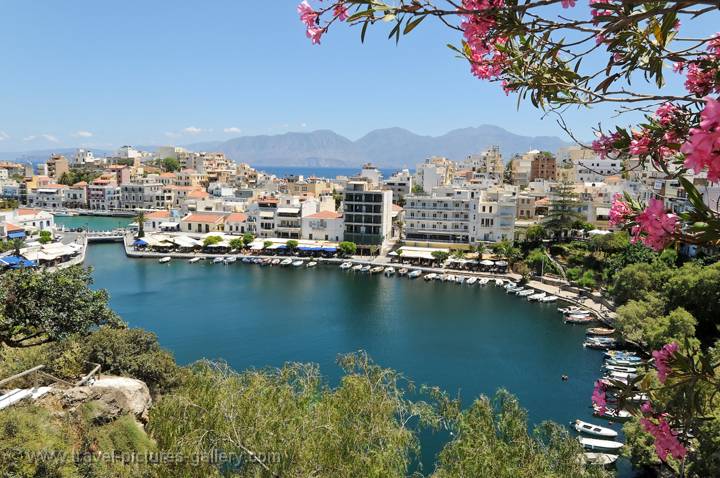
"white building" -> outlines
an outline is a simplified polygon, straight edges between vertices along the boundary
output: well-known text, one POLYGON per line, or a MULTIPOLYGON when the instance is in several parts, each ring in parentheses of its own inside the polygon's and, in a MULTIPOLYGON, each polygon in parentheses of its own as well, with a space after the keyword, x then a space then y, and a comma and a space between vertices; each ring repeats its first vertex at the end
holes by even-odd
POLYGON ((164 185, 156 178, 145 178, 132 183, 122 184, 120 188, 121 193, 120 202, 121 209, 150 209, 158 207, 163 207, 167 204, 163 196, 164 185))
POLYGON ((302 239, 315 240, 324 240, 338 242, 344 241, 344 222, 342 214, 334 211, 322 211, 317 213, 306 216, 302 218, 302 239))
POLYGON ((390 178, 386 179, 383 183, 385 187, 393 192, 393 201, 396 203, 412 192, 413 183, 413 179, 408 169, 404 169, 393 174, 390 178))
POLYGON ((94 183, 88 186, 88 207, 92 210, 114 210, 119 209, 121 193, 120 188, 115 183, 109 182, 94 183))
POLYGON ((93 152, 89 150, 83 149, 77 149, 74 156, 72 162, 73 166, 80 166, 90 164, 94 164, 99 161, 99 158, 95 158, 93 152))
POLYGON ((382 179, 382 174, 379 169, 375 166, 369 163, 363 165, 359 177, 366 180, 374 187, 378 187, 381 183, 382 179))
POLYGON ((27 205, 31 207, 40 208, 55 209, 63 207, 64 199, 64 194, 68 187, 64 185, 51 184, 28 191, 27 200, 27 205))
POLYGON ((435 187, 443 186, 448 184, 452 181, 453 171, 452 162, 446 158, 440 157, 431 157, 424 162, 417 165, 415 176, 415 183, 425 192, 429 194, 435 187))
POLYGON ((582 159, 578 160, 574 163, 575 167, 575 173, 576 181, 582 183, 592 183, 604 181, 606 177, 610 176, 619 175, 622 171, 623 164, 622 160, 595 157, 590 159, 582 159))
POLYGON ((124 159, 134 159, 142 157, 142 153, 131 146, 126 145, 118 149, 117 153, 117 157, 124 159))

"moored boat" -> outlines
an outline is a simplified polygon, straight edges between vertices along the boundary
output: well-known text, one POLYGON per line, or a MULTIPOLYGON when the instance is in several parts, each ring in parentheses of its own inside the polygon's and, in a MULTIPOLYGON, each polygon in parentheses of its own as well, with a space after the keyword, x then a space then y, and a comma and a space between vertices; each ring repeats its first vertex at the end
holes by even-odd
POLYGON ((271 265, 276 266, 274 265, 279 265, 281 262, 281 260, 277 258, 276 258, 271 261, 271 265))
POLYGON ((212 260, 213 264, 218 264, 223 262, 225 258, 223 257, 217 257, 212 260))
POLYGON ((535 293, 536 292, 532 289, 527 289, 519 292, 516 292, 516 296, 517 295, 521 297, 527 297, 535 293))
POLYGON ((370 272, 371 274, 375 274, 383 272, 384 268, 381 266, 371 267, 370 272))
POLYGON ((541 301, 546 295, 545 291, 540 293, 538 293, 530 295, 527 297, 528 301, 541 301))
POLYGON ((513 286, 515 287, 507 288, 505 289, 507 294, 514 294, 516 293, 524 290, 524 288, 519 286, 513 286))
POLYGON ((408 273, 408 277, 412 279, 420 277, 422 275, 422 271, 418 270, 413 270, 408 273))
POLYGON ((578 441, 582 444, 584 448, 591 450, 618 450, 624 446, 623 443, 615 441, 598 439, 594 438, 590 438, 579 436, 578 441))
POLYGON ((306 266, 307 268, 311 268, 317 266, 318 263, 315 261, 309 261, 306 266))
POLYGON ((408 274, 409 270, 410 269, 404 268, 402 268, 398 270, 398 275, 400 276, 404 276, 408 274))
POLYGON ((289 258, 283 259, 280 263, 281 266, 290 266, 293 262, 293 260, 289 258))
POLYGON ((387 276, 391 276, 395 274, 395 272, 396 272, 394 267, 386 267, 384 271, 384 274, 387 276))
POLYGON ((300 267, 304 265, 304 261, 300 260, 294 260, 296 261, 292 261, 292 266, 295 267, 300 267))
POLYGON ((540 302, 545 303, 549 303, 556 302, 558 299, 558 297, 553 295, 547 295, 541 299, 540 302))
POLYGON ((632 414, 626 410, 619 410, 612 408, 605 408, 603 411, 596 406, 594 406, 594 410, 593 414, 596 416, 608 419, 617 420, 627 420, 631 418, 632 414))
POLYGON ((618 434, 615 430, 590 423, 582 421, 583 420, 576 419, 573 425, 576 431, 596 436, 604 437, 609 438, 615 438, 618 434))
POLYGON ((227 265, 233 263, 237 261, 237 257, 235 256, 229 256, 225 258, 223 262, 227 265))
POLYGON ((478 278, 476 277, 469 277, 466 282, 469 285, 474 285, 478 280, 478 278))
POLYGON ((434 273, 431 273, 424 276, 424 280, 427 281, 431 281, 436 279, 437 277, 438 279, 438 275, 434 273))
POLYGON ((564 321, 565 323, 576 324, 586 324, 594 321, 595 320, 591 315, 587 314, 573 314, 565 316, 564 321))
POLYGON ((457 275, 455 278, 455 282, 459 284, 463 284, 465 281, 465 277, 460 275, 457 275))
POLYGON ((370 265, 364 265, 366 266, 362 266, 361 271, 366 273, 370 272, 372 268, 371 267, 370 265))
POLYGON ((353 272, 354 271, 361 271, 363 267, 361 264, 358 264, 352 267, 353 272))
POLYGON ((637 368, 633 367, 621 366, 606 364, 605 363, 604 368, 609 371, 614 372, 636 373, 637 372, 637 368))
POLYGON ((172 258, 170 256, 166 256, 159 259, 158 262, 162 264, 170 262, 172 258))
POLYGON ((490 280, 491 279, 485 278, 481 278, 479 281, 479 285, 483 286, 488 284, 490 280))
POLYGON ((587 335, 593 335, 604 336, 611 335, 615 333, 615 329, 609 328, 596 327, 594 328, 590 328, 586 331, 587 335))
POLYGON ((500 286, 502 286, 504 282, 503 279, 495 279, 495 285, 500 286))
POLYGON ((193 264, 198 262, 202 259, 199 257, 196 257, 189 259, 188 262, 189 263, 193 264))
POLYGON ((352 267, 352 263, 350 262, 344 262, 338 267, 342 270, 347 270, 351 268, 352 267))

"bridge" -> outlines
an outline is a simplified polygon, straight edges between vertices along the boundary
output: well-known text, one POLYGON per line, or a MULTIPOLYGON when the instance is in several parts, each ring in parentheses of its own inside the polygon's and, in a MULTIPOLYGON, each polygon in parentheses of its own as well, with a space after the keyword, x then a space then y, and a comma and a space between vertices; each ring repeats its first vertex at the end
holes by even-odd
POLYGON ((90 242, 122 242, 124 238, 127 234, 131 232, 129 229, 119 228, 114 230, 102 231, 88 231, 86 234, 87 240, 90 244, 90 242))

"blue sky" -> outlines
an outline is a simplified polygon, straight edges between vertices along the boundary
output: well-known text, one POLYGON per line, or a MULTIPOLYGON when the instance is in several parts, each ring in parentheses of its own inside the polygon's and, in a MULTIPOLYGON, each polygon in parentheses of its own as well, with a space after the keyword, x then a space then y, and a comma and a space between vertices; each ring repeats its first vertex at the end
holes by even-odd
MULTIPOLYGON (((497 85, 473 79, 466 63, 454 57, 445 44, 459 41, 456 33, 427 21, 396 47, 380 29, 369 32, 365 45, 360 45, 358 28, 337 28, 325 37, 321 46, 311 46, 295 11, 298 0, 277 0, 258 2, 231 0, 198 1, 134 0, 112 1, 5 0, 0 21, 0 40, 4 46, 0 61, 0 152, 83 145, 100 149, 127 144, 181 144, 246 135, 330 129, 354 139, 376 128, 400 126, 422 134, 438 135, 455 128, 492 123, 517 133, 532 135, 564 135, 554 122, 527 104, 517 109, 515 96, 506 97, 497 85)), ((570 123, 586 138, 592 126, 611 117, 611 110, 602 109, 569 114, 570 123)))

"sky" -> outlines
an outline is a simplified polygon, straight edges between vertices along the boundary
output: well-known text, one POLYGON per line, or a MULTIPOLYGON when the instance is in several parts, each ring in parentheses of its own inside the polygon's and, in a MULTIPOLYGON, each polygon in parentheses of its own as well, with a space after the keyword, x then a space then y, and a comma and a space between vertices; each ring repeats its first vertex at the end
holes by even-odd
MULTIPOLYGON (((420 134, 439 135, 456 128, 493 124, 523 135, 556 135, 568 139, 554 121, 526 103, 517 108, 517 97, 505 95, 498 85, 474 79, 466 62, 458 58, 444 45, 459 42, 458 33, 427 20, 396 46, 383 27, 369 30, 365 45, 360 43, 359 28, 337 27, 324 37, 320 47, 309 44, 295 10, 299 0, 250 1, 244 0, 133 0, 113 1, 4 0, 0 26, 0 42, 4 46, 0 60, 0 151, 21 151, 67 147, 113 148, 123 145, 178 145, 250 135, 329 129, 355 140, 373 129, 400 126, 420 134)), ((599 121, 613 121, 609 108, 569 112, 569 124, 585 139, 599 121)))

